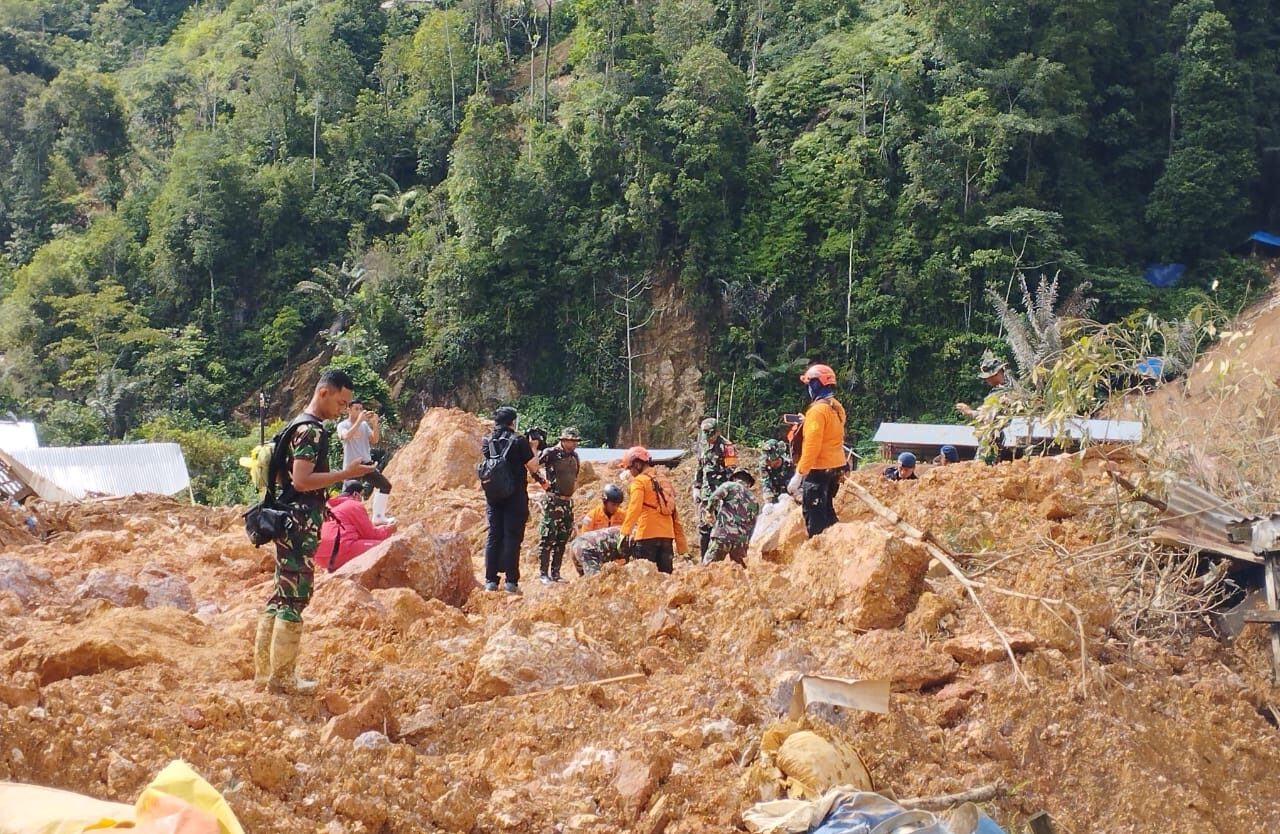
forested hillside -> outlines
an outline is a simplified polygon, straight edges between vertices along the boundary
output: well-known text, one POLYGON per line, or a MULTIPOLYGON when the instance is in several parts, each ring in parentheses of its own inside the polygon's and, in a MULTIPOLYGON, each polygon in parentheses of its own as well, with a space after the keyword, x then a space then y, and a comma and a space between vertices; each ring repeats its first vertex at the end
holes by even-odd
POLYGON ((1250 0, 1026 0, 868 0, 640 0, 377 2, 373 0, 104 0, 0 1, 0 409, 40 418, 46 443, 142 436, 229 437, 230 410, 307 357, 331 348, 360 372, 393 375, 411 413, 427 402, 478 402, 499 367, 533 413, 579 423, 590 443, 614 440, 647 394, 638 368, 659 358, 636 345, 662 346, 655 306, 674 304, 699 325, 698 398, 725 411, 731 389, 743 438, 761 435, 777 410, 797 406, 794 360, 811 356, 837 367, 856 426, 891 417, 945 416, 958 395, 972 393, 974 361, 1000 338, 987 290, 1006 298, 1019 272, 1090 283, 1108 320, 1145 306, 1173 315, 1205 299, 1233 311, 1260 280, 1240 245, 1252 230, 1280 226, 1280 21, 1275 4, 1250 0), (1188 264, 1177 287, 1157 290, 1141 278, 1156 261, 1188 264))

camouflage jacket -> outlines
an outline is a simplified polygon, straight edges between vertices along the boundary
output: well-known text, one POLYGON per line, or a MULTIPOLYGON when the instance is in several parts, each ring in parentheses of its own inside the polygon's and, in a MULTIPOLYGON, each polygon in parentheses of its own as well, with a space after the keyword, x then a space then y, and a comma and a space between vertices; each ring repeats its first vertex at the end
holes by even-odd
POLYGON ((764 499, 767 503, 773 503, 786 493, 787 486, 795 470, 794 465, 789 458, 782 458, 782 464, 772 469, 762 460, 759 468, 762 491, 764 499))
POLYGON ((573 546, 581 558, 594 560, 602 563, 623 558, 621 554, 621 535, 619 526, 612 526, 583 533, 574 539, 573 546))
POLYGON ((726 461, 727 448, 728 442, 722 437, 717 437, 714 442, 702 444, 700 448, 698 467, 695 477, 695 483, 699 503, 705 507, 715 490, 728 480, 732 472, 726 461))
POLYGON ((751 489, 740 481, 733 480, 722 483, 710 497, 709 508, 715 518, 710 538, 724 541, 731 544, 739 544, 749 542, 760 510, 760 505, 751 489))
POLYGON ((539 454, 539 460, 549 484, 549 491, 563 497, 571 497, 574 493, 580 469, 580 461, 576 452, 570 452, 557 444, 547 448, 539 454))

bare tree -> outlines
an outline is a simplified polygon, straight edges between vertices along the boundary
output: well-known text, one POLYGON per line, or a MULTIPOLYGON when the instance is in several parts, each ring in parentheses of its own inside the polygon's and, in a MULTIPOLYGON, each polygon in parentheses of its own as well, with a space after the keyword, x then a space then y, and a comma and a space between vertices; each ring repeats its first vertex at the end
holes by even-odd
POLYGON ((645 275, 633 281, 626 281, 623 293, 619 294, 610 290, 609 294, 615 299, 614 312, 624 319, 624 351, 621 358, 626 362, 627 382, 627 399, 628 431, 634 433, 634 367, 636 360, 651 354, 654 351, 637 352, 635 334, 653 320, 657 310, 651 307, 645 312, 642 307, 645 295, 651 289, 651 282, 645 275))

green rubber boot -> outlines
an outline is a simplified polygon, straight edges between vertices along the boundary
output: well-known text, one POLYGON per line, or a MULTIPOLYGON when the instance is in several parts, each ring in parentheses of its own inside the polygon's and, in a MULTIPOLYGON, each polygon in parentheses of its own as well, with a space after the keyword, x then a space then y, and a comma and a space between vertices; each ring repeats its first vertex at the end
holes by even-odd
POLYGON ((295 669, 300 647, 303 623, 276 619, 272 635, 271 648, 271 669, 268 687, 272 692, 283 694, 307 695, 314 694, 317 688, 317 682, 313 680, 300 679, 296 676, 295 669))
POLYGON ((271 666, 271 647, 275 618, 273 614, 261 614, 257 626, 254 649, 254 683, 256 688, 261 689, 266 687, 270 678, 271 666))

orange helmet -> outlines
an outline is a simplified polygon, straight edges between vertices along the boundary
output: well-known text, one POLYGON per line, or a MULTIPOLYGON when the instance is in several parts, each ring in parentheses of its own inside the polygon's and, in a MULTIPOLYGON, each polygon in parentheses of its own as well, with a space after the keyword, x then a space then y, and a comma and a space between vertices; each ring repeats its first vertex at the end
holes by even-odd
POLYGON ((652 461, 649 453, 645 447, 641 446, 635 446, 628 449, 622 456, 622 468, 627 468, 637 461, 648 463, 652 461))
POLYGON ((837 381, 835 373, 830 366, 823 364, 813 364, 800 377, 800 381, 806 384, 811 380, 816 379, 821 385, 835 385, 837 381))

